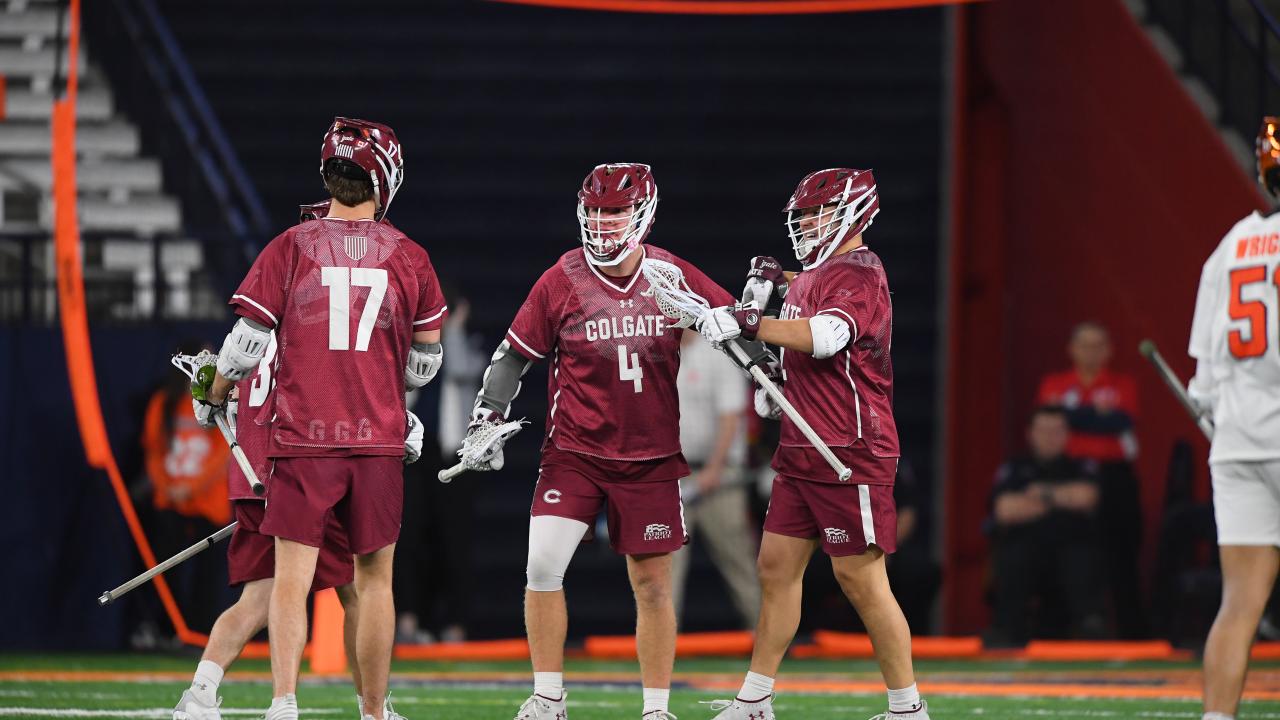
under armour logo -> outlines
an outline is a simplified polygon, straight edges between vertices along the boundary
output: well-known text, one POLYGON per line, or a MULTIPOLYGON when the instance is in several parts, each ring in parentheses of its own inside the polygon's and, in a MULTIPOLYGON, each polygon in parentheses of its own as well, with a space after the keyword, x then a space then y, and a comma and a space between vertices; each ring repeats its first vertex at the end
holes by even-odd
POLYGON ((544 503, 555 504, 561 502, 562 493, 558 490, 552 489, 545 492, 543 496, 544 503))
POLYGON ((623 300, 619 300, 620 306, 622 308, 634 308, 634 299, 625 299, 623 300))

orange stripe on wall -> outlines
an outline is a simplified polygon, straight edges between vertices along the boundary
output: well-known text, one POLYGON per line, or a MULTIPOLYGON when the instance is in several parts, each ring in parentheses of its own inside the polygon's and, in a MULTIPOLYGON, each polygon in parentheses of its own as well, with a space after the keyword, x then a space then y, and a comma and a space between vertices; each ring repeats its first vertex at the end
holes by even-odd
MULTIPOLYGON (((51 164, 53 177, 54 221, 54 242, 59 309, 71 392, 88 465, 106 471, 142 560, 148 567, 156 564, 155 556, 144 534, 110 448, 98 393, 88 326, 83 279, 81 249, 77 213, 76 152, 76 106, 78 79, 76 63, 80 36, 79 0, 72 0, 68 9, 70 28, 68 47, 68 76, 65 96, 54 103, 51 120, 52 134, 51 164)), ((189 631, 163 576, 156 576, 155 582, 161 601, 180 639, 191 644, 204 644, 208 637, 189 631)))

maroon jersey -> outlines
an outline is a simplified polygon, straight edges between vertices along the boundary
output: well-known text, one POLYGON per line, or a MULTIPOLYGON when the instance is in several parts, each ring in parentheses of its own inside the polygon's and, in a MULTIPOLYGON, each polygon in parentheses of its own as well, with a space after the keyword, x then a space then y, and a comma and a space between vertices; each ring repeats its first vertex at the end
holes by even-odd
MULTIPOLYGON (((892 410, 892 367, 890 358, 892 309, 886 276, 878 256, 865 246, 831 258, 817 268, 801 272, 793 278, 779 318, 794 319, 823 315, 838 317, 850 325, 851 342, 831 358, 819 360, 805 353, 783 350, 782 357, 785 396, 842 461, 853 470, 852 484, 892 484, 894 475, 873 459, 899 457, 898 437, 892 410)), ((779 447, 771 466, 781 474, 811 480, 839 483, 838 477, 787 416, 783 416, 779 447)))
POLYGON ((447 310, 428 253, 391 225, 324 217, 295 226, 278 236, 264 249, 231 300, 237 313, 276 329, 276 388, 263 410, 272 417, 268 457, 371 455, 402 456, 405 430, 404 371, 414 331, 439 329, 447 310))
MULTIPOLYGON (((548 392, 550 407, 546 422, 546 442, 565 450, 613 460, 647 460, 679 454, 679 408, 676 380, 679 362, 681 330, 669 327, 670 320, 660 312, 654 299, 641 294, 648 287, 639 271, 627 278, 609 278, 588 262, 581 247, 567 252, 541 276, 518 312, 507 335, 510 345, 530 360, 549 359, 548 392)), ((648 257, 674 263, 682 269, 691 288, 717 306, 734 302, 730 295, 694 267, 658 247, 649 244, 641 247, 648 257)))

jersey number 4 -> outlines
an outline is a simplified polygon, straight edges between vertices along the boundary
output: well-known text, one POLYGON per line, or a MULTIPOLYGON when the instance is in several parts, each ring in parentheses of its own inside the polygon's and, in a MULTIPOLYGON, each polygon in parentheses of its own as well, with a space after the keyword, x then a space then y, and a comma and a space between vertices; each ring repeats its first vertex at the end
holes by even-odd
POLYGON ((358 325, 355 346, 355 351, 368 351, 371 335, 388 286, 388 275, 385 269, 369 268, 324 267, 321 270, 321 284, 329 288, 329 350, 350 350, 350 316, 351 310, 350 291, 351 285, 370 288, 358 325))
POLYGON ((619 344, 617 348, 619 371, 619 379, 624 382, 632 381, 635 394, 643 391, 643 370, 640 365, 638 353, 629 353, 629 347, 619 344))

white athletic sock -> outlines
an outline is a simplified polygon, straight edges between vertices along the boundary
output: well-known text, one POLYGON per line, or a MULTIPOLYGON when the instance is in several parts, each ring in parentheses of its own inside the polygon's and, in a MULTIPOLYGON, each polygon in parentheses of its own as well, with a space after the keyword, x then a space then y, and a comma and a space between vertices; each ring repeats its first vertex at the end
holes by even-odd
POLYGON ((538 695, 553 700, 558 700, 563 699, 564 694, 563 677, 563 672, 534 672, 534 692, 538 695))
POLYGON ((642 715, 657 711, 667 711, 669 703, 670 690, 665 688, 643 688, 643 706, 642 715))
POLYGON ((265 720, 299 720, 299 713, 295 694, 290 693, 280 697, 273 698, 272 702, 265 716, 265 720))
POLYGON ((888 689, 888 694, 889 708, 890 712, 903 713, 913 712, 920 709, 921 705, 920 696, 916 684, 914 683, 908 687, 896 690, 892 689, 888 689))
POLYGON ((744 683, 738 694, 737 699, 749 702, 757 702, 772 696, 775 678, 748 671, 744 683))
POLYGON ((1234 716, 1228 715, 1223 713, 1211 712, 1207 712, 1202 716, 1202 720, 1235 720, 1234 716))
POLYGON ((216 663, 206 660, 201 660, 198 665, 192 680, 191 688, 192 694, 204 705, 215 705, 217 701, 217 694, 218 688, 224 676, 224 670, 216 663))

